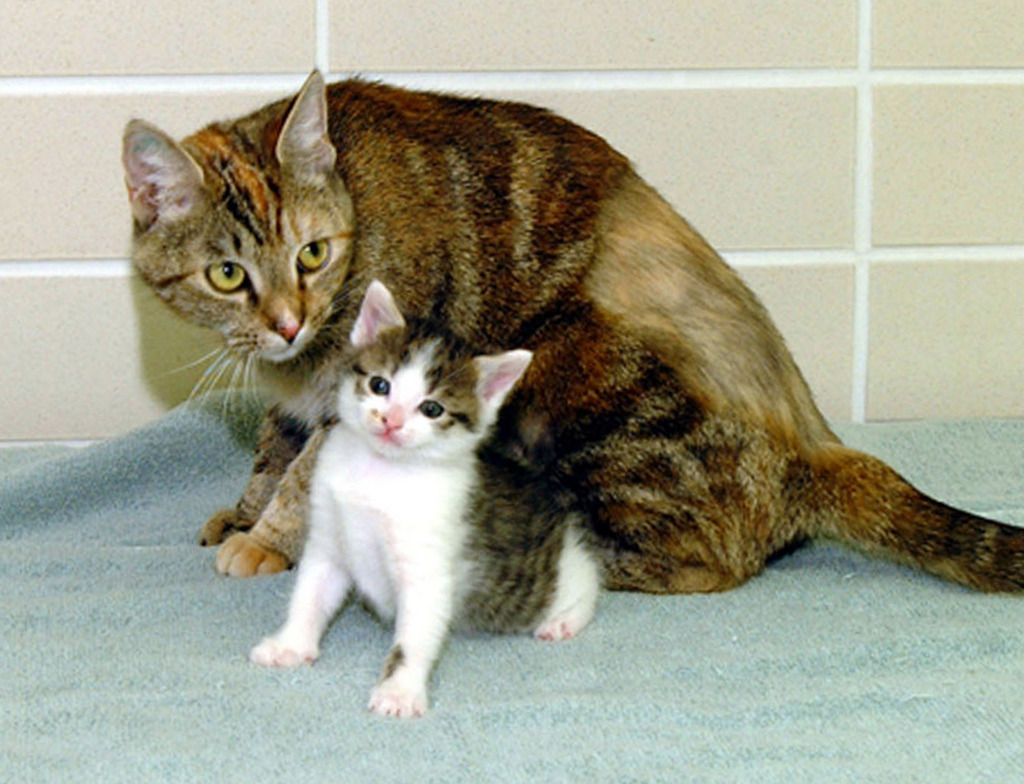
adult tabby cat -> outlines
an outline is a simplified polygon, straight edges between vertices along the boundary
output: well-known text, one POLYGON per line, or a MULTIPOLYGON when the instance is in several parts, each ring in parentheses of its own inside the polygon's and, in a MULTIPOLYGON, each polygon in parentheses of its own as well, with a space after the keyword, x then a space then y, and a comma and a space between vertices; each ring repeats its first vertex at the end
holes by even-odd
POLYGON ((221 541, 216 566, 233 576, 277 571, 295 562, 301 550, 308 482, 315 453, 302 447, 327 410, 329 394, 316 371, 343 346, 370 278, 386 279, 410 316, 433 318, 479 354, 519 345, 533 351, 532 371, 512 396, 500 420, 496 446, 517 461, 549 470, 574 493, 605 553, 608 587, 656 592, 716 591, 731 588, 760 572, 771 554, 807 537, 829 535, 986 591, 1024 588, 1024 531, 950 508, 922 494, 879 460, 842 446, 826 424, 780 336, 759 301, 701 237, 601 138, 566 120, 532 106, 415 92, 354 80, 326 86, 315 72, 298 95, 231 122, 213 124, 178 143, 152 126, 133 120, 125 131, 124 160, 134 220, 134 263, 156 292, 188 320, 220 330, 233 351, 257 360, 278 401, 268 411, 252 478, 237 508, 214 515, 201 534, 206 543, 221 541))

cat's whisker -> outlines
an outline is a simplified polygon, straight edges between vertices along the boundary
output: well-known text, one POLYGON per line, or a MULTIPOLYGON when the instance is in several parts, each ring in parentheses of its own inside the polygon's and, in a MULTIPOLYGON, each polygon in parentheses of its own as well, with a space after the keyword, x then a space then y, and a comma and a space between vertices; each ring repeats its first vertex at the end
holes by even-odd
POLYGON ((227 352, 227 348, 221 347, 212 359, 207 367, 195 382, 187 400, 190 405, 200 394, 205 388, 211 375, 218 369, 227 352))
POLYGON ((196 359, 180 366, 167 371, 162 375, 166 376, 175 375, 186 371, 208 362, 214 357, 226 351, 223 345, 218 344, 209 351, 196 359))
POLYGON ((250 354, 246 357, 243 381, 243 386, 248 397, 247 402, 251 404, 259 404, 261 396, 259 392, 257 376, 257 358, 255 354, 250 354))
POLYGON ((344 309, 350 304, 357 300, 357 294, 363 288, 363 284, 370 275, 369 271, 363 271, 349 276, 342 288, 332 299, 332 308, 336 311, 344 309))
POLYGON ((222 402, 222 416, 226 419, 233 406, 234 400, 238 387, 238 381, 243 365, 244 360, 232 355, 233 364, 230 377, 227 382, 224 396, 222 402))
POLYGON ((236 359, 229 348, 223 348, 215 358, 193 388, 187 402, 191 404, 198 398, 201 403, 205 403, 209 396, 216 388, 231 365, 236 359))

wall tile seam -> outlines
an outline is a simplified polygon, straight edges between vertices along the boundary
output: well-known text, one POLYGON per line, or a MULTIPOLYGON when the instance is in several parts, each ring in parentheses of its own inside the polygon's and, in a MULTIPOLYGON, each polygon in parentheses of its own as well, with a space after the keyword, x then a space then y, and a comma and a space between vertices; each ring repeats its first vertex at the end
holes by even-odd
MULTIPOLYGON (((878 247, 863 251, 841 249, 835 250, 802 249, 780 250, 750 250, 722 251, 721 255, 731 265, 739 269, 830 267, 854 266, 862 262, 872 265, 888 264, 941 263, 1004 263, 1024 262, 1024 245, 994 246, 942 245, 893 248, 878 247)), ((71 257, 56 259, 12 259, 0 260, 0 279, 62 277, 127 277, 135 274, 128 257, 103 259, 71 257)))
MULTIPOLYGON (((571 91, 576 92, 725 90, 858 88, 866 83, 873 87, 954 86, 1024 86, 1024 68, 1004 69, 871 69, 866 72, 855 68, 801 69, 557 71, 422 71, 326 72, 328 80, 337 80, 356 75, 412 88, 463 91, 571 91)), ((0 97, 21 97, 71 95, 209 94, 219 92, 294 91, 308 74, 302 73, 242 74, 152 75, 147 74, 59 76, 0 76, 0 97)))
POLYGON ((314 31, 315 62, 318 69, 325 73, 330 72, 330 0, 316 0, 314 11, 315 16, 314 31))
POLYGON ((857 103, 855 124, 854 183, 854 225, 853 298, 850 340, 851 354, 849 401, 851 421, 859 423, 866 421, 867 412, 868 371, 870 362, 870 287, 871 269, 870 254, 873 249, 874 163, 874 80, 876 73, 873 63, 874 0, 857 0, 857 103))

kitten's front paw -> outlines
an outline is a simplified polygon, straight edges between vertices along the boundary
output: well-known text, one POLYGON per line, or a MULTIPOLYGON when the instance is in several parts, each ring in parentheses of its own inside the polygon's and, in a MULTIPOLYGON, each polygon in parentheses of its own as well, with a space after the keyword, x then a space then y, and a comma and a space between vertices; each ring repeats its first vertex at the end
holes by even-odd
POLYGON ((216 569, 223 574, 234 577, 248 577, 256 575, 269 575, 289 569, 290 563, 286 556, 262 544, 249 534, 243 533, 236 533, 219 546, 216 558, 216 569))
POLYGON ((591 614, 577 607, 573 607, 546 620, 539 625, 534 632, 535 638, 545 641, 564 641, 572 639, 578 635, 590 620, 591 614))
POLYGON ((251 662, 260 666, 274 668, 293 668, 299 666, 313 664, 319 657, 319 651, 316 647, 303 649, 297 646, 292 646, 284 643, 275 638, 268 638, 252 649, 249 658, 251 662))
POLYGON ((369 710, 379 715, 401 718, 415 718, 422 717, 427 709, 427 694, 425 686, 415 686, 401 682, 400 678, 392 677, 378 684, 371 693, 369 704, 369 710))

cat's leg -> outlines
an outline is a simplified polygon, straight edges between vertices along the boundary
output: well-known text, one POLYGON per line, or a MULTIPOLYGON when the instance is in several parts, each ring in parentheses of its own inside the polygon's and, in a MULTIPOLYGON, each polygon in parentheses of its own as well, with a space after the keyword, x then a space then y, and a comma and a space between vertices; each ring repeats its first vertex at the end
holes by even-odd
POLYGON ((580 532, 570 525, 565 532, 565 540, 558 564, 558 579, 554 599, 534 632, 537 638, 546 641, 567 640, 577 636, 593 617, 601 585, 601 572, 597 559, 581 540, 580 532))
POLYGON ((199 543, 203 546, 218 545, 234 532, 251 529, 272 498, 279 482, 290 464, 299 453, 306 439, 306 432, 302 427, 281 413, 276 407, 271 407, 266 413, 262 422, 254 460, 253 471, 247 486, 235 508, 221 510, 214 514, 200 530, 199 543))
POLYGON ((377 714, 405 718, 413 718, 423 716, 428 706, 427 682, 447 634, 452 611, 453 589, 450 577, 446 576, 425 580, 411 580, 400 588, 395 641, 387 658, 380 680, 371 693, 368 708, 377 714))
POLYGON ((225 541, 218 550, 216 561, 217 570, 230 576, 245 577, 261 574, 271 574, 286 569, 296 562, 301 554, 307 528, 306 524, 309 488, 317 456, 325 431, 319 428, 304 443, 297 457, 292 459, 279 481, 272 496, 250 531, 236 533, 225 541))
POLYGON ((352 585, 351 576, 332 559, 315 555, 301 560, 286 622, 276 634, 265 639, 250 652, 250 660, 256 664, 268 667, 293 667, 312 663, 319 658, 319 643, 328 625, 344 601, 352 585))

